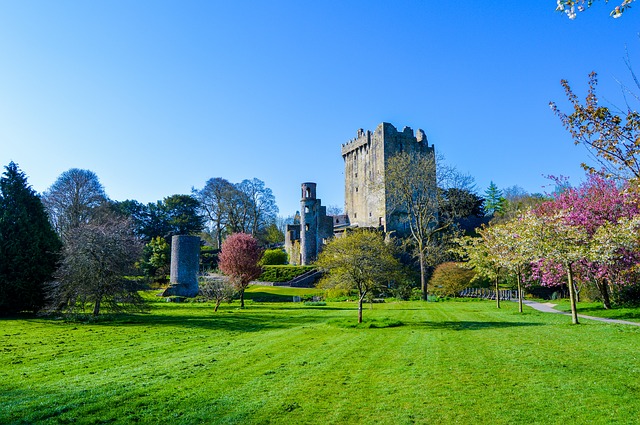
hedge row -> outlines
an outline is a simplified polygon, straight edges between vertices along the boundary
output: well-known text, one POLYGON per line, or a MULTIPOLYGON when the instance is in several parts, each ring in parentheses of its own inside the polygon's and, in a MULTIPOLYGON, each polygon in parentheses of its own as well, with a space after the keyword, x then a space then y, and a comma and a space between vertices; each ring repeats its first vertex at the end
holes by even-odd
POLYGON ((267 282, 286 282, 308 271, 315 269, 315 266, 302 266, 280 265, 267 265, 263 267, 263 274, 256 280, 267 282))

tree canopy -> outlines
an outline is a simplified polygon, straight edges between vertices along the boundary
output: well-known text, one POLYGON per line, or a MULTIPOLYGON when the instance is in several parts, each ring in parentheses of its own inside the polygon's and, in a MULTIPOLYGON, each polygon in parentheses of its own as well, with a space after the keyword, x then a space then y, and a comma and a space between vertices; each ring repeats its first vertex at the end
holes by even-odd
POLYGON ((51 225, 40 198, 27 182, 27 176, 11 161, 0 179, 0 313, 13 313, 23 311, 36 312, 45 305, 45 282, 49 281, 56 267, 61 247, 61 242, 51 225))
POLYGON ((358 323, 362 323, 362 305, 366 296, 379 289, 384 287, 397 278, 401 266, 398 260, 394 257, 392 246, 385 241, 381 233, 369 230, 358 230, 360 231, 349 232, 342 236, 330 240, 319 255, 316 265, 327 273, 322 280, 320 285, 326 288, 333 287, 350 290, 357 289, 359 298, 358 313, 358 323))
POLYGON ((86 305, 90 305, 95 317, 104 309, 115 312, 132 308, 137 309, 143 305, 136 283, 129 278, 135 271, 135 263, 141 256, 141 243, 134 234, 130 221, 115 214, 110 214, 70 230, 63 252, 63 258, 56 275, 56 279, 50 286, 50 309, 54 311, 84 312, 86 305))
POLYGON ((105 191, 96 174, 89 170, 73 168, 62 173, 50 188, 44 192, 42 199, 54 227, 64 241, 69 231, 89 222, 99 213, 100 207, 104 206, 108 201, 105 191))
POLYGON ((241 233, 236 233, 231 235, 223 242, 219 258, 218 264, 221 271, 230 278, 240 296, 241 304, 241 308, 244 308, 244 292, 250 282, 260 276, 262 272, 262 268, 259 263, 262 253, 255 238, 249 234, 241 233))

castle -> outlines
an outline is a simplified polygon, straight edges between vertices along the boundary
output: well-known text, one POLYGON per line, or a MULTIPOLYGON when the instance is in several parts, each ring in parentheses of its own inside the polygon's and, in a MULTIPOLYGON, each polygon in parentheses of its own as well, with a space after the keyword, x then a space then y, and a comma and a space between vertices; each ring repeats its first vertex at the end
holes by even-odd
POLYGON ((345 189, 345 215, 337 216, 326 216, 326 209, 316 197, 316 183, 302 183, 301 215, 300 224, 287 225, 285 236, 285 246, 292 264, 309 264, 315 261, 325 241, 336 233, 344 231, 349 228, 377 228, 387 233, 406 234, 406 225, 396 212, 391 211, 389 197, 385 184, 385 172, 388 159, 399 153, 405 152, 415 155, 435 155, 434 145, 429 146, 425 133, 420 128, 415 132, 407 126, 400 132, 391 124, 382 122, 374 132, 358 129, 356 138, 342 145, 341 152, 344 161, 345 189))

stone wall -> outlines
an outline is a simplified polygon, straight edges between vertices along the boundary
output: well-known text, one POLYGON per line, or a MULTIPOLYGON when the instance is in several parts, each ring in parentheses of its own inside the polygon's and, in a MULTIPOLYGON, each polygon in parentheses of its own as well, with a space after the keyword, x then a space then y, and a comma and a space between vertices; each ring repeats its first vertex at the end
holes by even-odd
POLYGON ((415 155, 435 155, 435 147, 429 145, 424 132, 419 128, 415 135, 411 128, 405 126, 401 133, 390 123, 381 123, 374 132, 359 129, 355 138, 342 146, 341 151, 345 167, 345 212, 352 226, 380 228, 387 232, 395 231, 403 234, 404 226, 396 219, 391 217, 388 205, 388 197, 385 190, 385 167, 387 160, 399 152, 408 152, 415 155))

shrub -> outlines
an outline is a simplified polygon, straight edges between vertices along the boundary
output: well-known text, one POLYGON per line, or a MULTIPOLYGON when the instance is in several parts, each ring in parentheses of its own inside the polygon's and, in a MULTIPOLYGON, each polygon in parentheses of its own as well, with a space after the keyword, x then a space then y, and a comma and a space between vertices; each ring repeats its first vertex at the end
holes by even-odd
POLYGON ((269 265, 286 265, 288 260, 287 253, 281 249, 269 249, 264 251, 260 264, 264 266, 269 265))
POLYGON ((437 266, 429 282, 430 289, 429 293, 439 296, 450 296, 454 297, 458 296, 459 292, 469 287, 471 279, 475 276, 475 272, 471 270, 461 267, 459 263, 451 262, 446 262, 437 266))
POLYGON ((633 307, 640 306, 640 285, 633 285, 625 286, 621 287, 615 292, 614 297, 616 304, 621 305, 633 307))
POLYGON ((357 295, 346 289, 334 288, 330 288, 326 290, 326 295, 325 300, 335 302, 350 301, 354 301, 358 299, 357 295))
POLYGON ((265 282, 287 282, 298 276, 316 268, 313 266, 299 266, 277 265, 268 265, 263 267, 263 272, 257 280, 265 282))
POLYGON ((201 246, 200 255, 200 260, 201 270, 213 270, 217 269, 218 265, 218 256, 221 251, 210 246, 201 246))

